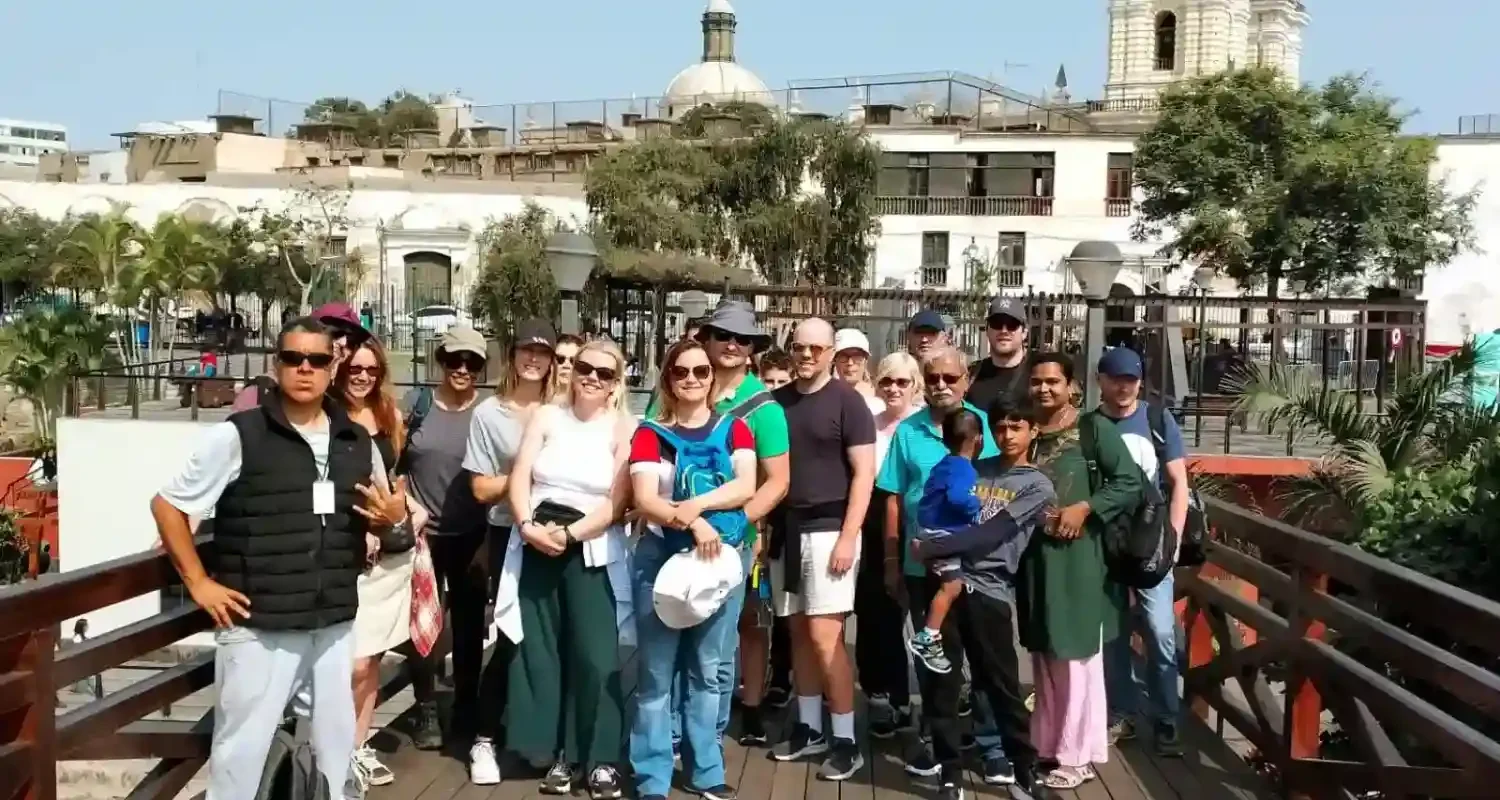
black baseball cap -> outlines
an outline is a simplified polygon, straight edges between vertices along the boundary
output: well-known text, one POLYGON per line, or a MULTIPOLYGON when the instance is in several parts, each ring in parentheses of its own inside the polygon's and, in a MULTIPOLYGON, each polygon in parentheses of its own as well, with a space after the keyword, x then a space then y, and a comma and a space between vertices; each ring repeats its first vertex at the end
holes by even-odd
POLYGON ((908 325, 908 330, 913 331, 921 329, 927 329, 942 332, 948 328, 941 314, 934 310, 924 309, 912 317, 908 325))
POLYGON ((1020 323, 1024 326, 1026 322, 1026 316, 1025 311, 1020 301, 1012 297, 1002 296, 996 296, 989 304, 986 319, 991 320, 999 318, 1008 318, 1020 323))
POLYGON ((549 349, 555 349, 557 338, 556 330, 549 321, 539 318, 535 318, 521 321, 516 327, 514 340, 512 344, 513 349, 529 346, 543 346, 549 349))

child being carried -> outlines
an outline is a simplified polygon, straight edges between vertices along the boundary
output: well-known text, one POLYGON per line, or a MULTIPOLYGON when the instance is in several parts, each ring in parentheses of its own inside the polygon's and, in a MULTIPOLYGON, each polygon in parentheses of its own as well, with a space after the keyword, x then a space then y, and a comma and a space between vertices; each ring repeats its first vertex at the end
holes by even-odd
MULTIPOLYGON (((926 481, 918 508, 918 540, 925 541, 938 539, 977 523, 983 505, 975 492, 978 476, 972 461, 983 448, 984 424, 978 415, 964 407, 959 407, 944 418, 941 438, 950 453, 935 465, 926 481)), ((931 576, 940 583, 929 606, 924 629, 917 632, 908 643, 909 650, 932 672, 946 674, 953 668, 944 651, 941 633, 944 618, 963 588, 959 559, 954 557, 936 560, 929 565, 931 576)))

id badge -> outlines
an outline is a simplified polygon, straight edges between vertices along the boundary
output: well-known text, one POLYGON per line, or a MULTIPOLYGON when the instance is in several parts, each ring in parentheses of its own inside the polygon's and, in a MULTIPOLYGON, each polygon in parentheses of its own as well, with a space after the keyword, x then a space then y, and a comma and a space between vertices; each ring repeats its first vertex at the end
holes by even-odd
POLYGON ((320 480, 313 483, 313 514, 325 515, 335 513, 335 497, 334 484, 328 480, 320 480))

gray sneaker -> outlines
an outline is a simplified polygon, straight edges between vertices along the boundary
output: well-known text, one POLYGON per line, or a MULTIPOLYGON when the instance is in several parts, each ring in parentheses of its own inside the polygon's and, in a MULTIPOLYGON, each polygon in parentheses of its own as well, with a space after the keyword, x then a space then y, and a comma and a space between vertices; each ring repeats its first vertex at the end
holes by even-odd
POLYGON ((1108 742, 1112 746, 1135 739, 1137 735, 1134 722, 1131 718, 1127 717, 1111 723, 1108 729, 1108 742))

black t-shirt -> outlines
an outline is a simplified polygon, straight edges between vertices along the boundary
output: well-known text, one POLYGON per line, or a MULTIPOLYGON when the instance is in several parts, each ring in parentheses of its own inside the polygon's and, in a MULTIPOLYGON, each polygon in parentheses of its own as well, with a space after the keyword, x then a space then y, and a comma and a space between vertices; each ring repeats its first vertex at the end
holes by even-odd
POLYGON ((793 383, 777 389, 772 395, 784 408, 788 424, 790 483, 783 505, 798 518, 801 531, 837 529, 841 526, 853 472, 846 452, 849 447, 875 444, 874 418, 863 396, 848 383, 831 379, 824 387, 810 394, 801 394, 793 383))
POLYGON ((1005 395, 1020 403, 1029 396, 1030 380, 1030 365, 1028 360, 1023 360, 1018 366, 1005 368, 999 367, 988 357, 970 364, 970 386, 965 399, 978 409, 988 412, 990 406, 998 397, 1005 395))

